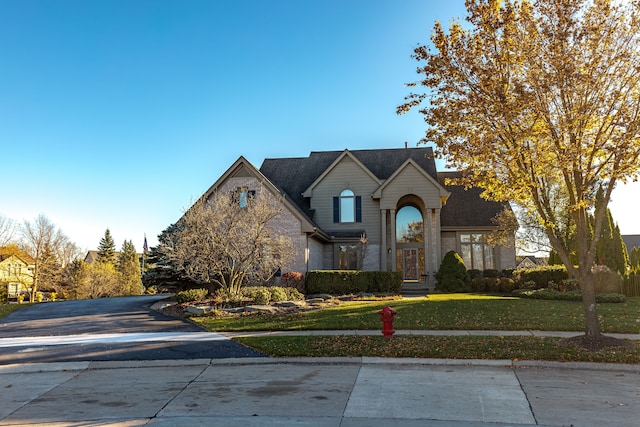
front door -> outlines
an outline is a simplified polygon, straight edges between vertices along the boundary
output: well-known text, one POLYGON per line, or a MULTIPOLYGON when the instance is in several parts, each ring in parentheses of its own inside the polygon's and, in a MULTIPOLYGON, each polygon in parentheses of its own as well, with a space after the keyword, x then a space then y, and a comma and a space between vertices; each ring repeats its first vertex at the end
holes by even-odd
POLYGON ((419 281, 418 255, 418 248, 409 248, 407 249, 403 249, 403 280, 408 281, 419 281))

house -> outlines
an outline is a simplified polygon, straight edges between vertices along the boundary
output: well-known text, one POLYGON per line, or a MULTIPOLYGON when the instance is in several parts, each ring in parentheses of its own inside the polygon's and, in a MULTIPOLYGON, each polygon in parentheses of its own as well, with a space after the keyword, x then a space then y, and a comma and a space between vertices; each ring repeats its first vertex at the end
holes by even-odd
POLYGON ((547 265, 548 259, 540 257, 532 256, 524 256, 521 261, 517 264, 516 269, 527 269, 534 268, 542 266, 547 265))
POLYGON ((631 251, 636 247, 640 248, 640 235, 621 235, 622 239, 626 247, 628 252, 628 256, 632 255, 631 254, 631 251))
POLYGON ((483 237, 497 227, 491 220, 505 208, 510 209, 509 204, 486 201, 480 197, 481 189, 448 185, 446 179, 457 176, 457 172, 437 172, 432 148, 415 148, 311 152, 307 158, 266 158, 258 169, 241 156, 203 195, 206 200, 216 191, 235 191, 241 194, 256 194, 263 191, 280 198, 284 208, 275 227, 291 238, 295 249, 295 261, 286 270, 302 272, 325 269, 352 269, 400 271, 405 282, 432 283, 446 251, 455 250, 461 255, 468 269, 500 269, 515 268, 515 245, 507 247, 489 247, 483 237))
POLYGON ((19 249, 15 246, 12 245, 4 247, 0 247, 0 286, 6 286, 8 298, 15 298, 23 291, 28 291, 33 282, 32 270, 35 268, 35 262, 32 257, 19 249))

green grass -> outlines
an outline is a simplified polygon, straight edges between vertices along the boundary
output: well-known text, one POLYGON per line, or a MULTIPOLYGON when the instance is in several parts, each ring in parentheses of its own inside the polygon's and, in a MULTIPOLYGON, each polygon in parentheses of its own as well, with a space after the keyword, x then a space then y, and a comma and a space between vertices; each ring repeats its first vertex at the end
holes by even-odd
MULTIPOLYGON (((381 328, 378 311, 388 304, 397 311, 394 326, 396 330, 524 330, 584 331, 584 319, 581 302, 540 300, 465 294, 433 294, 428 297, 390 301, 356 301, 343 303, 336 307, 300 313, 283 315, 253 315, 234 317, 193 317, 193 321, 212 331, 317 330, 376 330, 381 328)), ((607 333, 631 333, 636 334, 640 332, 640 298, 634 297, 621 304, 601 304, 597 306, 602 332, 607 333)))
POLYGON ((1 318, 19 309, 29 306, 31 304, 0 304, 0 318, 1 318))
POLYGON ((237 341, 273 357, 384 357, 417 358, 480 359, 537 360, 636 364, 640 362, 640 346, 619 347, 592 352, 572 345, 562 344, 559 338, 516 337, 442 336, 397 336, 391 339, 368 336, 333 336, 317 337, 305 336, 303 337, 239 337, 237 341))

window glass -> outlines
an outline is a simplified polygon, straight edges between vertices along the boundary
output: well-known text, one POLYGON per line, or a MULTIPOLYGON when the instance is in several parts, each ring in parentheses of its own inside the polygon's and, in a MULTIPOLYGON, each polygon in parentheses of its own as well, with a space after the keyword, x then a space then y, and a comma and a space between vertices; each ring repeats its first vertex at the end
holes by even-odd
POLYGON ((405 206, 399 210, 396 216, 396 241, 399 243, 420 242, 424 242, 423 221, 421 212, 416 208, 412 206, 405 206))
POLYGON ((355 200, 354 193, 350 190, 346 189, 341 192, 340 197, 340 222, 355 222, 355 200))
POLYGON ((479 269, 477 270, 493 269, 494 265, 493 248, 484 242, 486 241, 484 234, 480 233, 476 233, 472 234, 460 234, 460 242, 461 256, 467 269, 479 269))
POLYGON ((356 270, 358 267, 358 261, 357 257, 358 253, 358 249, 357 245, 339 245, 338 250, 338 270, 356 270))

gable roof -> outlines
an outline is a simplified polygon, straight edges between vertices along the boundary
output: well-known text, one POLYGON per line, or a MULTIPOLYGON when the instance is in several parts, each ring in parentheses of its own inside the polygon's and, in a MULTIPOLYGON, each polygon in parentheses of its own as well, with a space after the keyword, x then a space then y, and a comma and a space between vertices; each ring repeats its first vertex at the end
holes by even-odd
POLYGON ((445 179, 459 177, 459 172, 437 172, 432 147, 415 148, 383 149, 364 150, 320 151, 311 152, 308 157, 290 158, 270 158, 264 160, 259 170, 290 201, 312 222, 313 213, 310 208, 310 200, 302 194, 310 187, 339 159, 347 155, 351 156, 381 181, 386 181, 409 161, 422 169, 445 189, 451 193, 441 211, 441 227, 494 227, 492 219, 506 207, 511 208, 508 202, 489 202, 480 196, 483 190, 479 188, 472 188, 465 190, 463 186, 445 185, 445 179))
POLYGON ((313 231, 316 227, 311 218, 306 211, 302 210, 298 204, 292 201, 291 197, 276 184, 274 183, 243 156, 240 156, 234 163, 201 197, 201 199, 206 199, 220 186, 242 168, 257 179, 270 191, 274 194, 279 194, 283 196, 283 202, 288 209, 296 216, 301 219, 303 228, 308 231, 313 231))
POLYGON ((259 169, 272 183, 278 187, 311 219, 312 215, 310 211, 309 199, 303 196, 304 191, 310 187, 340 156, 344 156, 345 151, 355 158, 379 180, 387 180, 405 161, 410 158, 436 180, 437 175, 433 153, 431 147, 422 147, 420 148, 382 149, 368 150, 354 150, 311 152, 308 157, 294 158, 275 158, 265 159, 259 169))
POLYGON ((35 260, 29 255, 23 251, 14 246, 10 245, 11 246, 0 247, 0 262, 4 261, 14 255, 25 263, 28 264, 34 264, 35 260))
POLYGON ((452 185, 446 185, 445 180, 460 177, 460 172, 438 172, 438 180, 451 194, 441 211, 441 227, 479 227, 496 226, 491 220, 505 208, 510 209, 509 203, 505 202, 496 202, 485 200, 480 196, 484 189, 476 187, 470 188, 465 190, 464 186, 452 185))
POLYGON ((336 167, 345 157, 349 157, 352 160, 368 175, 375 181, 380 185, 382 181, 376 176, 356 157, 348 150, 344 150, 332 163, 329 167, 325 169, 303 193, 303 197, 311 197, 311 191, 324 177, 330 173, 332 169, 336 167))

